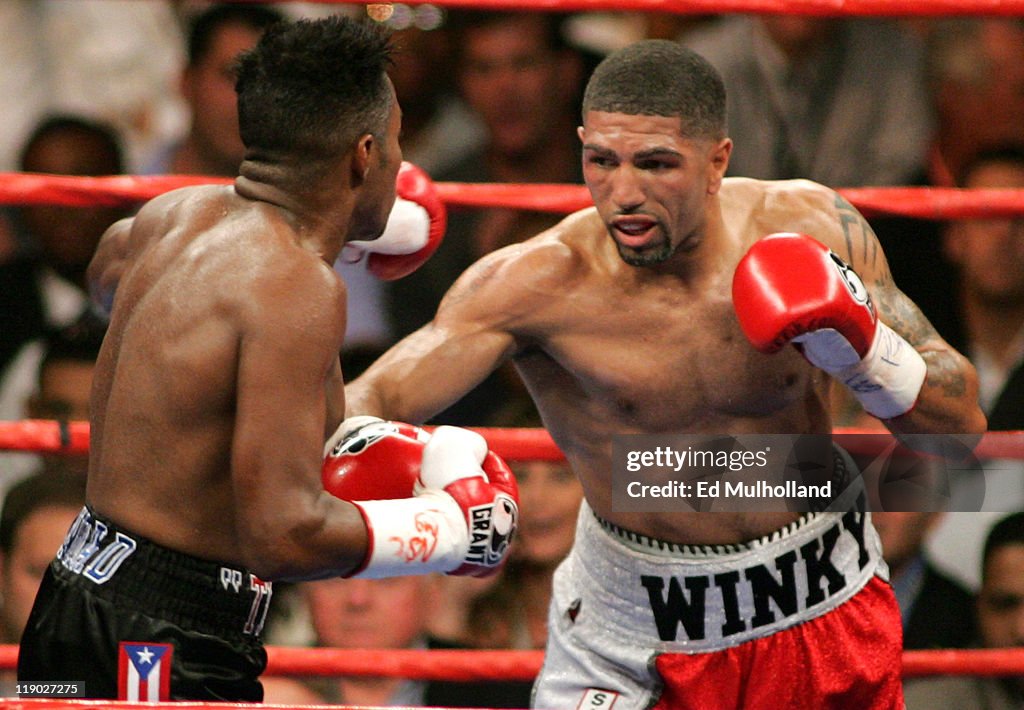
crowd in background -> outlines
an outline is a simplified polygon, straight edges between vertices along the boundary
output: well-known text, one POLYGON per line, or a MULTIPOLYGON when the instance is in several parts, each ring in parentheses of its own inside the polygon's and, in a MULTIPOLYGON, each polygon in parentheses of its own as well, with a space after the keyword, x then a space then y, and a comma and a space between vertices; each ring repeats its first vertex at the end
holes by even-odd
MULTIPOLYGON (((834 187, 915 185, 1024 188, 1024 20, 960 18, 901 20, 639 14, 446 11, 430 5, 396 6, 390 20, 400 52, 391 74, 403 112, 403 154, 441 182, 580 183, 579 95, 590 70, 605 52, 646 36, 677 40, 701 52, 721 71, 728 91, 729 131, 736 143, 728 174, 765 179, 809 178, 834 187)), ((0 4, 0 118, 0 170, 76 175, 167 174, 234 176, 244 150, 237 133, 231 62, 279 17, 362 11, 364 7, 297 3, 219 6, 204 2, 147 0, 7 0, 0 4)), ((280 587, 268 642, 342 646, 543 648, 552 569, 570 548, 581 489, 565 465, 519 465, 523 523, 513 560, 500 578, 488 581, 425 578, 370 582, 337 580, 280 587)), ((88 419, 88 390, 105 323, 89 305, 84 271, 102 232, 131 208, 0 207, 0 419, 88 419)), ((876 516, 902 610, 907 648, 1024 645, 1024 534, 1020 517, 1005 514, 1024 507, 1024 469, 1020 461, 987 462, 980 512, 885 512, 876 516)), ((982 405, 993 429, 1024 430, 1024 218, 949 221, 870 217, 899 285, 979 371, 982 405)), ((555 225, 560 215, 505 208, 451 211, 445 242, 430 262, 409 278, 387 283, 374 280, 360 264, 337 265, 349 286, 349 322, 342 369, 350 379, 395 341, 427 322, 450 284, 478 257, 555 225)), ((38 477, 83 479, 83 459, 0 454, 0 493, 8 490, 0 526, 3 643, 16 643, 21 612, 12 589, 25 536, 51 547, 66 529, 74 499, 53 497, 50 514, 35 522, 26 495, 44 508, 52 495, 38 477)), ((268 699, 385 705, 399 703, 525 707, 529 688, 505 683, 474 689, 370 678, 310 685, 280 680, 268 685, 268 699)), ((433 422, 483 426, 537 426, 539 419, 513 368, 498 371, 433 422)), ((952 687, 921 685, 906 696, 909 709, 921 707, 1021 707, 1024 682, 951 679, 952 687)), ((870 425, 856 412, 837 405, 837 425, 870 425)))

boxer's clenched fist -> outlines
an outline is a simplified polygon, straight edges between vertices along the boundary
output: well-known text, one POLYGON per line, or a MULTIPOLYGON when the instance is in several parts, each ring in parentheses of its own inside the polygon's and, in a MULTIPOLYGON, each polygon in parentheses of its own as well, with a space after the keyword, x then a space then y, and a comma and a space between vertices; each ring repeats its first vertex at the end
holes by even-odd
POLYGON ((518 488, 509 467, 494 453, 488 451, 485 439, 473 431, 442 425, 432 435, 419 427, 367 417, 347 419, 328 443, 322 473, 324 490, 357 506, 365 520, 369 538, 368 550, 361 567, 351 576, 382 577, 432 572, 485 577, 499 570, 506 559, 518 519, 518 488))
POLYGON ((740 325, 754 347, 764 352, 776 352, 788 343, 794 343, 812 364, 824 370, 850 388, 868 412, 884 420, 904 414, 914 406, 926 375, 926 365, 920 354, 901 336, 879 320, 866 287, 852 268, 827 247, 811 237, 791 232, 767 235, 755 243, 737 266, 732 283, 733 302, 740 325))
POLYGON ((447 212, 429 176, 423 170, 408 162, 403 162, 398 173, 396 183, 397 196, 384 231, 378 239, 353 241, 344 246, 341 257, 344 261, 357 262, 366 256, 367 269, 381 280, 395 280, 408 275, 424 264, 440 245, 447 226, 447 212))

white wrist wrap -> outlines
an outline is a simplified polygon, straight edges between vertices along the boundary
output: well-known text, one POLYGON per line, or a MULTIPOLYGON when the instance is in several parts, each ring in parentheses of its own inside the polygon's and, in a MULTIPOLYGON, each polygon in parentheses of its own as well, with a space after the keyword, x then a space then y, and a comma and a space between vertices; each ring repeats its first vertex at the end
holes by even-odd
POLYGON ((879 322, 874 340, 867 354, 856 365, 830 373, 851 389, 866 411, 881 419, 890 419, 906 413, 914 406, 927 375, 927 366, 922 356, 901 336, 883 323, 879 322))
POLYGON ((367 524, 368 538, 367 556, 361 568, 351 577, 362 578, 377 578, 451 571, 463 563, 469 548, 469 535, 464 513, 461 508, 448 493, 438 490, 427 490, 413 498, 354 502, 360 509, 367 524))

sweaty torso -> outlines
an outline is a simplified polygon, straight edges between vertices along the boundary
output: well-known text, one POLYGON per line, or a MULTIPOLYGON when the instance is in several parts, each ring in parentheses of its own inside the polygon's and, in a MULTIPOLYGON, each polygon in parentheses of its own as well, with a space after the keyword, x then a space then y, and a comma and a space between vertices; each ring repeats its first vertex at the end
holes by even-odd
POLYGON ((829 431, 823 374, 811 368, 792 347, 770 356, 754 351, 741 331, 732 306, 731 281, 736 264, 753 241, 769 232, 794 229, 793 220, 773 224, 773 213, 754 192, 756 183, 743 184, 744 195, 731 195, 728 181, 722 199, 726 229, 699 267, 682 276, 629 266, 620 260, 596 211, 581 213, 548 236, 574 255, 543 307, 525 318, 516 364, 542 414, 544 422, 584 485, 588 502, 599 515, 626 528, 671 541, 685 543, 723 543, 747 540, 764 535, 795 519, 796 514, 787 512, 729 513, 625 513, 612 510, 612 438, 621 434, 678 434, 797 433, 829 431))
MULTIPOLYGON (((152 241, 120 283, 109 332, 100 356, 93 392, 92 440, 88 493, 89 503, 102 515, 146 538, 197 556, 229 563, 240 559, 235 523, 231 457, 237 390, 239 351, 244 335, 267 317, 266 327, 272 327, 273 314, 261 310, 252 297, 265 276, 298 260, 316 258, 298 248, 276 208, 239 197, 231 188, 210 187, 182 193, 161 205, 162 214, 142 213, 133 228, 150 231, 137 236, 144 242, 152 241)), ((341 390, 340 369, 335 367, 324 387, 341 390)))

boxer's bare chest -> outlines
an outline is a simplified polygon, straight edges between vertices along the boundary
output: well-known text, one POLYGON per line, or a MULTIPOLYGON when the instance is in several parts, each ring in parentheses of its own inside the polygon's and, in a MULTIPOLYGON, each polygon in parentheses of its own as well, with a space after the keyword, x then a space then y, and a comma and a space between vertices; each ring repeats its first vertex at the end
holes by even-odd
POLYGON ((519 367, 541 405, 556 409, 569 401, 579 414, 588 413, 620 432, 673 432, 723 430, 734 420, 767 417, 806 394, 808 369, 797 353, 787 351, 771 356, 756 352, 748 343, 735 317, 730 294, 731 279, 722 277, 700 290, 683 288, 669 279, 637 289, 588 289, 575 294, 562 328, 553 328, 540 356, 524 359, 519 367))

